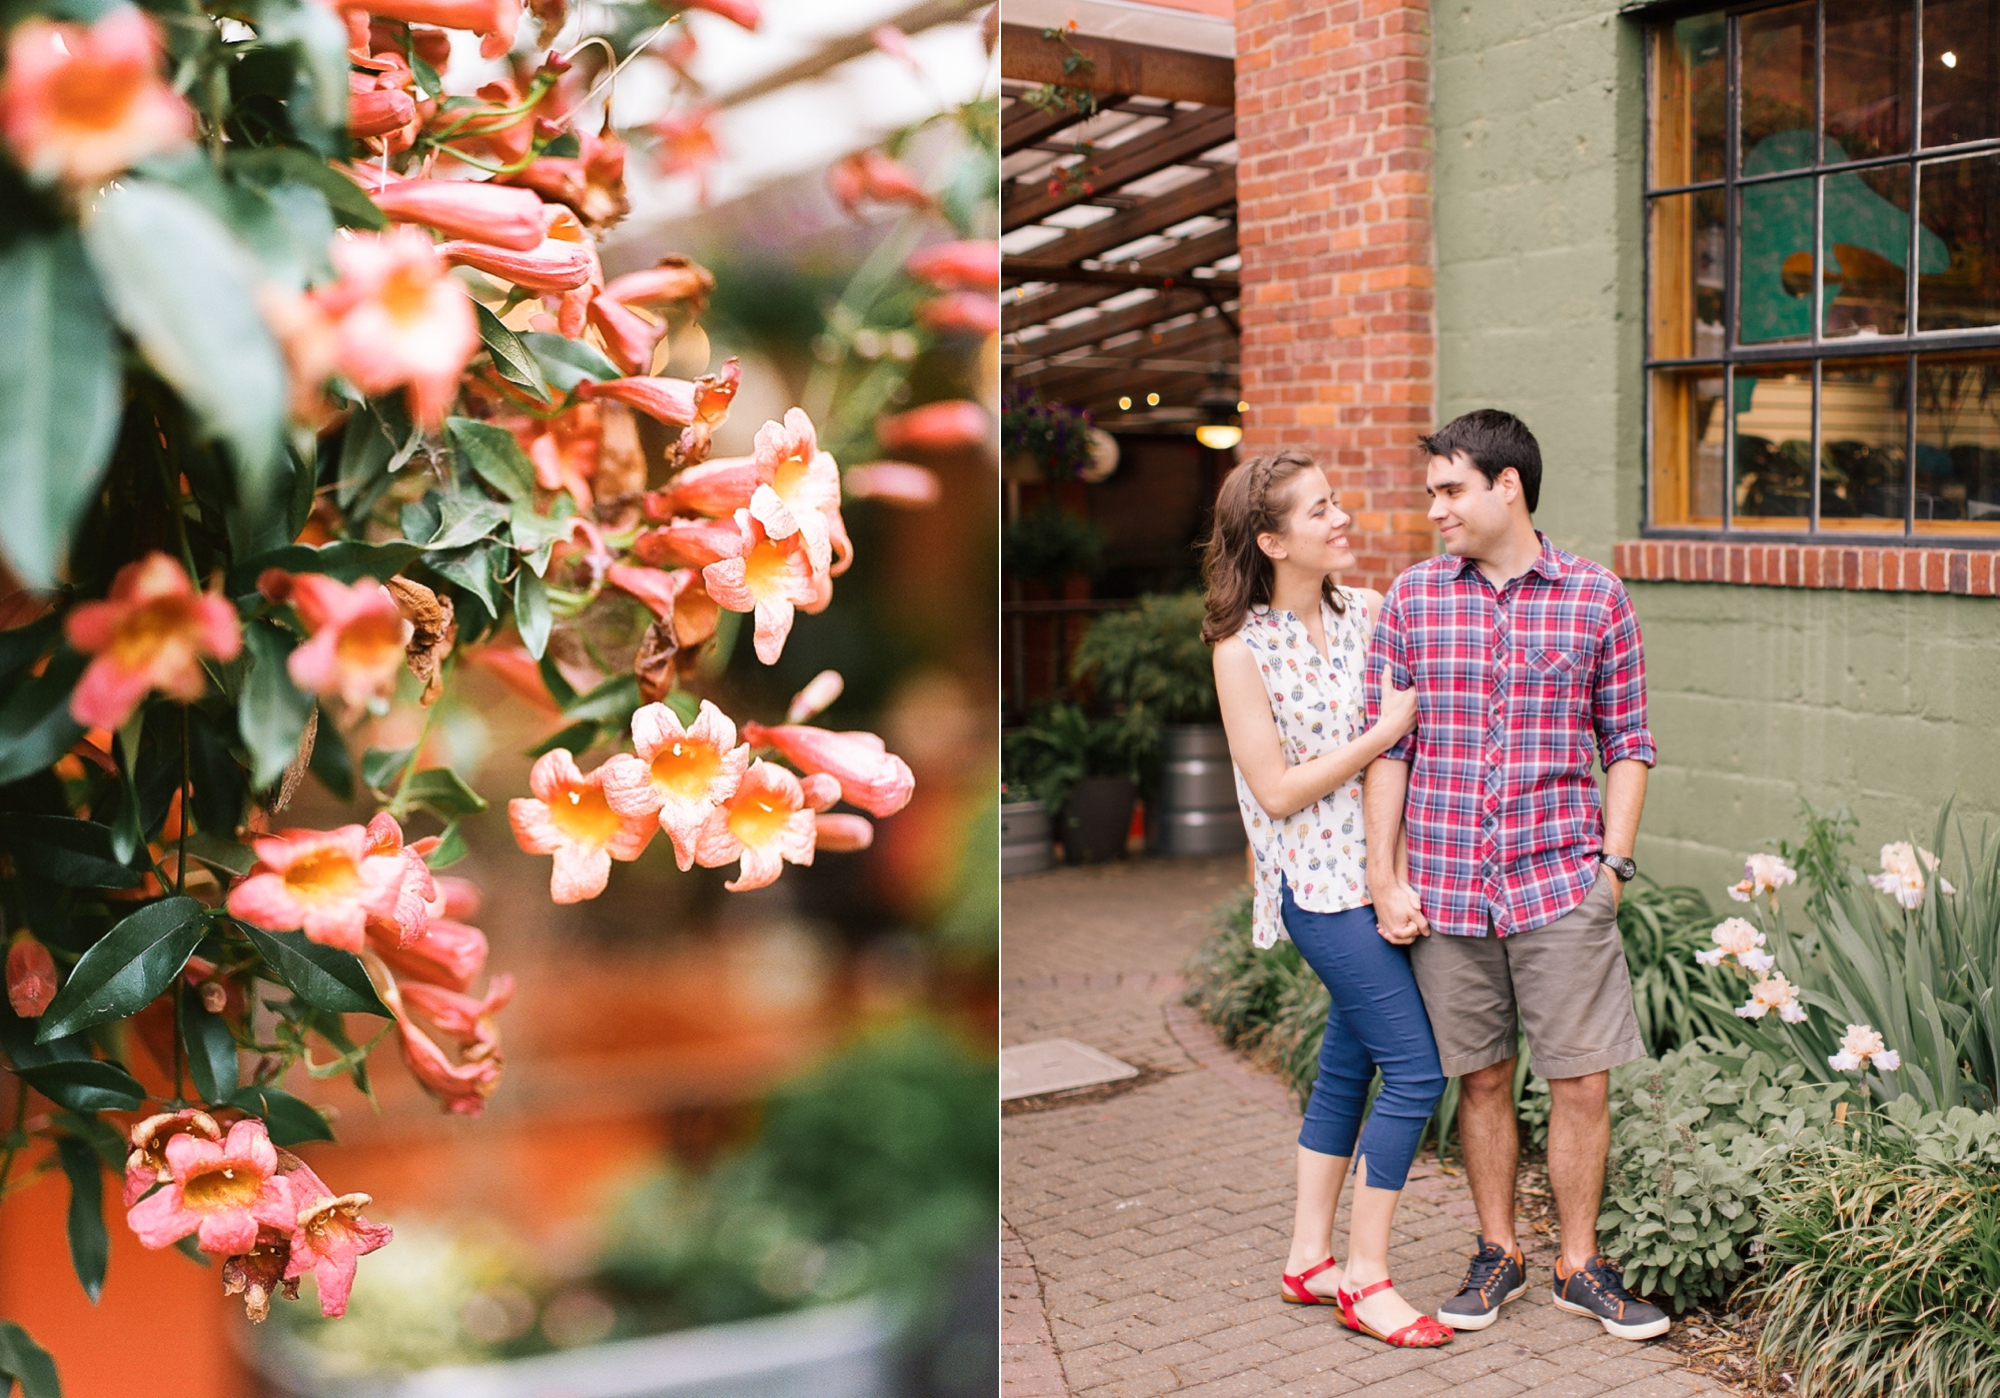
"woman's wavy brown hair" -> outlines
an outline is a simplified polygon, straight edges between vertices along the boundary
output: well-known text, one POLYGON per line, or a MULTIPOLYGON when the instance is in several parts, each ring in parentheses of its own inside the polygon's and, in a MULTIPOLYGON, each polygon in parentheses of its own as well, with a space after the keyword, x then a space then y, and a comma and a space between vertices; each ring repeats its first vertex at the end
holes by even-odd
MULTIPOLYGON (((1252 606, 1269 604, 1274 573, 1272 562, 1256 543, 1260 533, 1283 534, 1292 505, 1291 483, 1302 473, 1319 470, 1311 457, 1296 450, 1285 449, 1247 461, 1226 476, 1218 493, 1211 532, 1206 542, 1203 565, 1206 613, 1201 636, 1210 646, 1238 632, 1252 606)), ((1329 579, 1322 579, 1322 595, 1336 613, 1344 613, 1345 600, 1329 579)))

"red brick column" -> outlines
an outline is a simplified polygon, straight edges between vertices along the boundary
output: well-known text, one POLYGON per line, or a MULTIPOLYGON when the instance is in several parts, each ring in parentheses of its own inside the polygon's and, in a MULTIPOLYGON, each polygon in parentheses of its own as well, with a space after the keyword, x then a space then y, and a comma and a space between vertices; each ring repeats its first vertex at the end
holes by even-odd
POLYGON ((1240 455, 1245 458, 1283 446, 1304 447, 1330 468, 1355 525, 1351 537, 1366 585, 1382 586, 1404 566, 1435 551, 1414 437, 1435 425, 1435 347, 1429 5, 1408 0, 1238 0, 1235 55, 1243 397, 1249 403, 1240 455))

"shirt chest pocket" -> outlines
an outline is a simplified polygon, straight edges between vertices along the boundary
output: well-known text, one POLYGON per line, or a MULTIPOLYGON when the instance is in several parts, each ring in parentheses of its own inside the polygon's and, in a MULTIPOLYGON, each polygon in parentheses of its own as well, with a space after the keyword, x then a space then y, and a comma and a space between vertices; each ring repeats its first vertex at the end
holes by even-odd
POLYGON ((1586 653, 1557 647, 1531 647, 1523 650, 1513 676, 1516 702, 1539 723, 1558 722, 1579 714, 1587 705, 1586 678, 1590 667, 1586 653))

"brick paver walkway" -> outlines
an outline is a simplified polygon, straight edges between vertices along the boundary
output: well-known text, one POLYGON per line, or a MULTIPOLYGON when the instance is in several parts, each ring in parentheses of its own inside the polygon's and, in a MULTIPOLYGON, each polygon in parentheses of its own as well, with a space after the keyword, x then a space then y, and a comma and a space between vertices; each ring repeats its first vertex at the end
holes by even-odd
MULTIPOLYGON (((1207 913, 1243 876, 1241 859, 1142 861, 1033 876, 1003 885, 1003 1043, 1071 1036, 1151 1071, 1133 1089, 1003 1120, 1003 1398, 1146 1398, 1150 1395, 1454 1395, 1458 1398, 1672 1398, 1724 1389, 1686 1371, 1661 1347, 1616 1341, 1594 1322, 1555 1311, 1547 1299, 1552 1248, 1530 1253, 1531 1292, 1492 1327, 1438 1350, 1396 1350, 1344 1330, 1327 1308, 1287 1306, 1277 1298, 1277 1274, 1290 1238, 1296 1112, 1276 1078, 1243 1065, 1179 1002, 1181 964, 1207 932, 1207 913)), ((1463 1181, 1422 1160, 1411 1174, 1393 1254, 1400 1290, 1427 1311, 1456 1289, 1475 1222, 1463 1181)))

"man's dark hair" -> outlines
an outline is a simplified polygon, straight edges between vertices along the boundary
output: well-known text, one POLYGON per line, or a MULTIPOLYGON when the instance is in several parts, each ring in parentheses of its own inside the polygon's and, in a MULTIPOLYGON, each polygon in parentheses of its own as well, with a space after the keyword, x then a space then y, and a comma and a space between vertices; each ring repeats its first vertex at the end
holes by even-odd
POLYGON ((1519 476, 1526 505, 1531 515, 1537 507, 1542 474, 1542 461, 1538 442, 1526 425, 1513 414, 1498 409, 1480 409, 1461 415, 1436 432, 1419 438, 1418 445, 1431 456, 1449 458, 1463 452, 1492 485, 1503 470, 1512 467, 1519 476))

